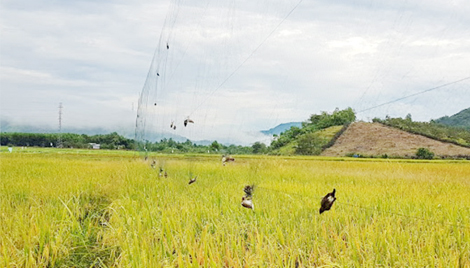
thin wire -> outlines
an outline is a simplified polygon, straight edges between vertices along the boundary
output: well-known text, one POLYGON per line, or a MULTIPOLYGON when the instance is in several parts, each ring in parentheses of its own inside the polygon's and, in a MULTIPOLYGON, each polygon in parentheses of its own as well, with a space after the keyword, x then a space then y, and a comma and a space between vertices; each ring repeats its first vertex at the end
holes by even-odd
POLYGON ((191 115, 201 107, 208 99, 211 96, 225 84, 242 66, 254 55, 257 51, 271 36, 282 24, 293 12, 301 3, 304 0, 300 0, 287 14, 277 25, 265 38, 249 55, 237 68, 228 75, 226 79, 213 90, 208 94, 207 98, 203 99, 202 102, 189 114, 191 115))
POLYGON ((407 218, 411 218, 419 220, 426 221, 433 223, 444 224, 456 227, 470 229, 470 226, 462 224, 454 224, 446 222, 441 222, 421 217, 414 216, 388 211, 380 210, 373 208, 369 207, 365 207, 345 202, 340 202, 336 201, 336 203, 355 207, 366 210, 375 211, 380 213, 384 213, 403 217, 407 218))
POLYGON ((371 110, 379 107, 393 103, 404 99, 418 95, 431 91, 444 87, 454 84, 470 79, 470 76, 462 79, 444 84, 428 89, 412 94, 406 96, 387 102, 368 108, 359 111, 356 113, 361 113, 365 111, 371 110))
MULTIPOLYGON (((425 221, 438 224, 447 225, 455 227, 460 228, 470 229, 470 225, 460 224, 456 224, 445 222, 441 222, 424 218, 422 217, 413 216, 389 211, 379 210, 374 208, 368 207, 364 207, 359 205, 353 204, 346 202, 336 201, 337 204, 340 204, 355 207, 366 210, 374 211, 375 212, 382 213, 399 216, 401 217, 425 221)), ((280 190, 275 189, 256 186, 256 188, 264 189, 265 190, 272 191, 289 195, 292 195, 297 196, 302 198, 306 197, 301 194, 288 192, 280 190)), ((315 198, 321 199, 324 196, 312 196, 315 198)))

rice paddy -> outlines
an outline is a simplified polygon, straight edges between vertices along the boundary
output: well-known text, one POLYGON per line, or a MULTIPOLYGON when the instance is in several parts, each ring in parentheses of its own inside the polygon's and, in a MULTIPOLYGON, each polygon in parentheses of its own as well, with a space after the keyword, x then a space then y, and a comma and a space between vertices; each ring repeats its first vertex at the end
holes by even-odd
POLYGON ((470 267, 470 161, 413 161, 378 159, 373 160, 307 157, 236 156, 235 161, 223 166, 219 155, 152 155, 145 161, 136 152, 108 151, 24 149, 15 148, 12 153, 1 147, 0 160, 0 267, 470 267), (320 199, 335 188, 337 199, 331 209, 319 215, 320 199), (245 185, 255 185, 252 195, 253 210, 241 206, 245 185), (159 166, 169 173, 167 177, 159 176, 159 166), (156 168, 151 167, 152 159, 156 159, 156 168), (196 176, 197 180, 191 184, 187 183, 196 176))

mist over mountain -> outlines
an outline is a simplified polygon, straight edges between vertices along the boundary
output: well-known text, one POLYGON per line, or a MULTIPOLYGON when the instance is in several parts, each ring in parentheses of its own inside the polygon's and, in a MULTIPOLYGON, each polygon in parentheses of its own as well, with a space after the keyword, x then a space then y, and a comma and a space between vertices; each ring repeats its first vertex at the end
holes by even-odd
POLYGON ((278 135, 283 132, 289 129, 294 126, 297 127, 301 127, 302 122, 289 122, 287 123, 283 123, 276 126, 268 130, 263 130, 259 132, 263 133, 263 134, 271 136, 275 134, 278 135))

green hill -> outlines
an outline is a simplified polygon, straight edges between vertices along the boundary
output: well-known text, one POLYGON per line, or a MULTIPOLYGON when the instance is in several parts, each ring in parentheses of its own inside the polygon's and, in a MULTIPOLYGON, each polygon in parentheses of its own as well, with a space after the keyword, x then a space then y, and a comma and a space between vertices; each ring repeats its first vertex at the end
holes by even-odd
POLYGON ((306 133, 298 136, 296 139, 292 140, 286 144, 273 151, 272 154, 281 155, 294 155, 298 154, 309 155, 319 155, 322 151, 330 142, 343 128, 343 126, 333 126, 325 129, 319 130, 315 132, 306 133))
POLYGON ((319 155, 326 147, 330 146, 337 136, 341 134, 344 126, 355 121, 355 112, 350 108, 343 110, 336 109, 331 113, 323 112, 320 114, 314 114, 306 121, 302 123, 301 127, 292 126, 291 128, 277 135, 273 135, 275 139, 271 144, 269 148, 272 154, 289 155, 297 154, 304 155, 319 155))
MULTIPOLYGON (((279 136, 274 135, 275 140, 271 144, 269 149, 272 154, 289 155, 320 155, 324 150, 333 145, 346 129, 349 124, 355 121, 355 112, 350 108, 343 110, 337 109, 331 113, 323 112, 317 116, 317 114, 311 115, 307 121, 303 122, 301 127, 293 127, 283 132, 279 136)), ((413 134, 417 134, 434 140, 470 148, 470 109, 467 109, 457 114, 450 117, 443 117, 446 122, 450 122, 455 125, 447 125, 433 120, 430 122, 417 122, 412 120, 410 114, 405 118, 391 118, 387 116, 385 119, 374 118, 373 122, 392 127, 413 134)), ((370 141, 372 133, 365 131, 360 134, 365 142, 370 141)), ((395 148, 401 148, 400 145, 406 146, 406 140, 402 141, 398 139, 395 142, 395 148)), ((380 150, 384 151, 390 151, 387 147, 389 143, 381 144, 380 150)), ((395 154, 405 156, 401 151, 395 154)), ((427 143, 420 139, 415 139, 423 142, 422 146, 427 143)), ((411 152, 407 152, 408 157, 411 152)))
POLYGON ((432 120, 436 123, 437 123, 449 126, 460 127, 470 130, 470 108, 468 108, 463 110, 458 113, 451 116, 445 116, 435 120, 432 120))

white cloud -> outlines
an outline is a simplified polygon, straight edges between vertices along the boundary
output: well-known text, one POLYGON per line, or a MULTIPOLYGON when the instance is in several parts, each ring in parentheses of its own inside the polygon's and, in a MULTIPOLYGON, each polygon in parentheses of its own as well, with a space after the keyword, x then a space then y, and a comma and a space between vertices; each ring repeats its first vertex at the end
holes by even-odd
MULTIPOLYGON (((351 106, 358 111, 469 76, 468 67, 470 60, 470 8, 465 1, 353 1, 304 1, 277 29, 272 31, 298 1, 206 1, 202 2, 182 1, 105 1, 2 1, 0 8, 1 46, 1 116, 29 122, 57 122, 57 103, 64 102, 64 123, 79 126, 134 126, 138 99, 163 25, 163 37, 152 75, 161 71, 160 79, 149 86, 160 89, 149 96, 149 105, 158 102, 157 124, 152 123, 157 129, 168 129, 169 120, 180 120, 190 114, 198 122, 190 136, 199 138, 239 137, 253 130, 267 129, 284 122, 306 120, 310 114, 351 106), (47 116, 34 117, 35 111, 47 110, 47 116), (165 49, 169 40, 170 50, 165 49)), ((458 112, 470 103, 469 80, 359 114, 361 119, 389 115, 404 116, 409 112, 416 120, 427 120, 458 112)))

